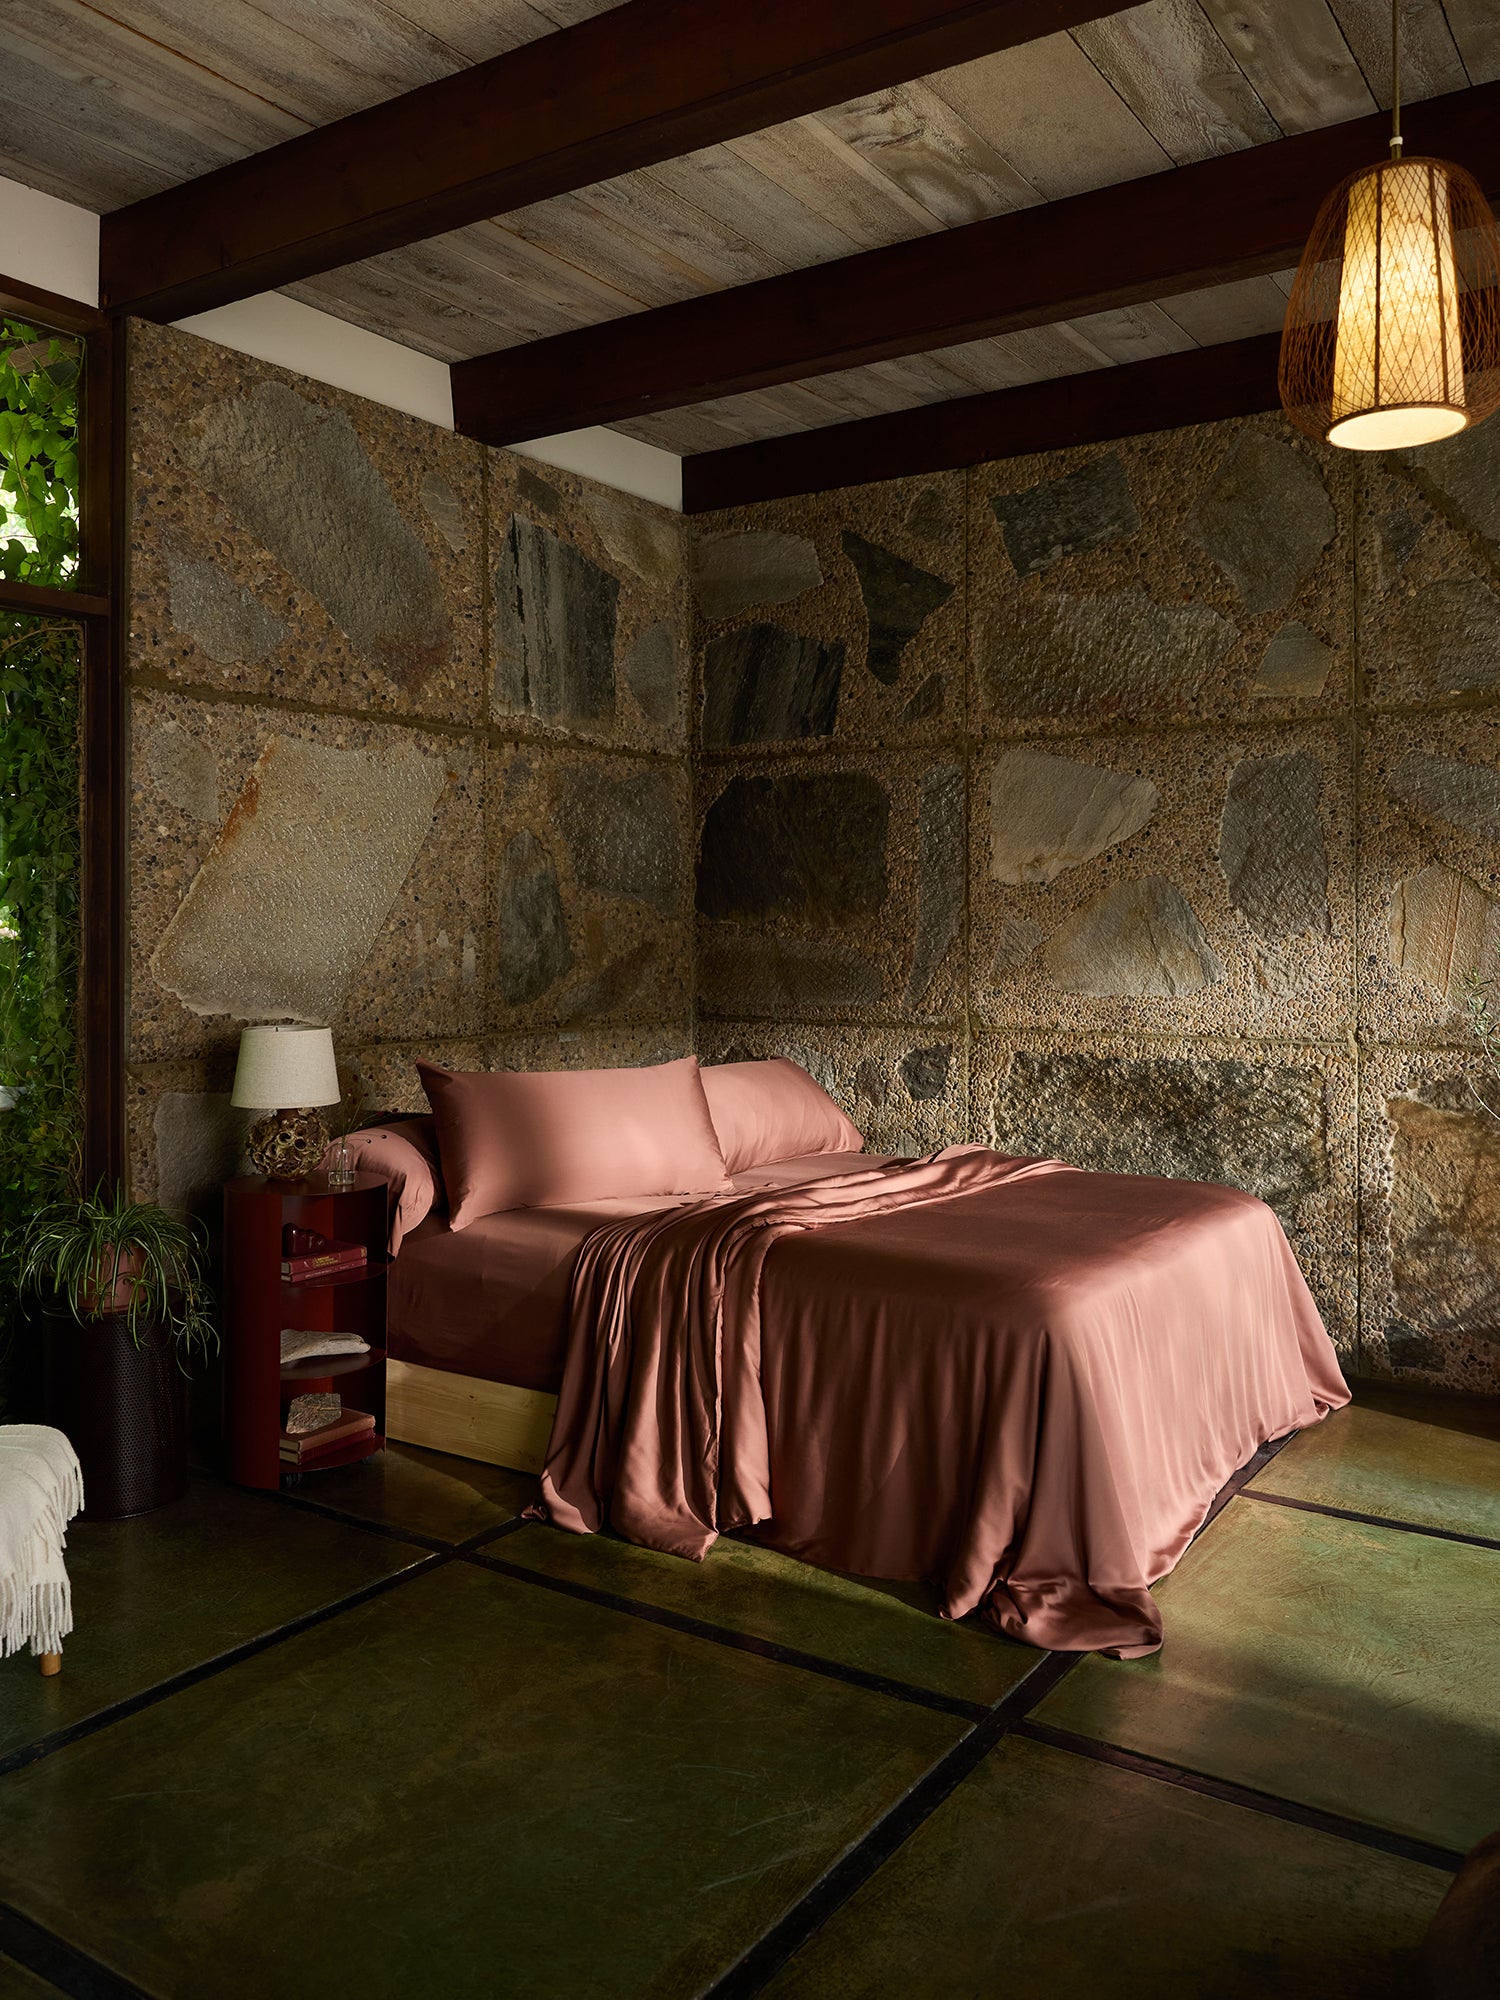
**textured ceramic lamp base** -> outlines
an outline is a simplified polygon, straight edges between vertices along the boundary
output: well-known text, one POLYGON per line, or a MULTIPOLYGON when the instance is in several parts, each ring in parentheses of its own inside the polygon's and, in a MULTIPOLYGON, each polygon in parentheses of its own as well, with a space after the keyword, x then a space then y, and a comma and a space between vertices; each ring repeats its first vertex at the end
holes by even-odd
POLYGON ((251 1129, 248 1140, 249 1157, 256 1171, 272 1180, 299 1181, 316 1171, 329 1148, 329 1135, 321 1115, 314 1109, 276 1111, 257 1122, 251 1129))

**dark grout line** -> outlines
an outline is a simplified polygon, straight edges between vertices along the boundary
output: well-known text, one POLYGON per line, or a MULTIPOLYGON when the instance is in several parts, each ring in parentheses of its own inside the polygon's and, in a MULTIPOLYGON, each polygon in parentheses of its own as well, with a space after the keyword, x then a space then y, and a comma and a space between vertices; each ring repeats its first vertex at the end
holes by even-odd
POLYGON ((1500 1540, 1465 1533, 1412 1522, 1397 1517, 1369 1514, 1260 1490, 1249 1490, 1244 1497, 1267 1504, 1365 1525, 1374 1526, 1478 1548, 1500 1551, 1500 1540))
POLYGON ((702 1995, 702 2000, 751 2000, 796 1952, 868 1881, 1046 1695, 1084 1655, 1054 1652, 1044 1656, 1019 1685, 997 1705, 859 1840, 834 1862, 799 1901, 702 1995))
POLYGON ((428 1554, 451 1555, 457 1545, 415 1530, 409 1530, 349 1513, 329 1503, 293 1492, 258 1489, 240 1489, 263 1501, 277 1502, 306 1513, 344 1525, 358 1528, 378 1537, 425 1550, 428 1554))
POLYGON ((151 1706, 324 1623, 454 1559, 451 1551, 425 1556, 424 1559, 199 1663, 154 1685, 0 1757, 0 1778, 12 1774, 151 1706))
POLYGON ((1194 1542, 1218 1519, 1233 1498, 1238 1496, 1247 1486, 1299 1433, 1295 1430, 1261 1445, 1246 1463, 1235 1472, 1219 1491, 1194 1536, 1194 1542))
POLYGON ((515 1580, 722 1646, 727 1649, 750 1654, 971 1723, 987 1720, 994 1711, 984 1705, 931 1691, 713 1623, 486 1555, 482 1550, 469 1553, 462 1559, 515 1580))
POLYGON ((1339 1814, 1287 1800, 1279 1796, 1208 1775, 1174 1763, 1132 1751, 1046 1723, 1025 1720, 1017 1724, 1014 1733, 1024 1739, 1226 1803, 1453 1874, 1465 1858, 1459 1852, 1339 1814))
POLYGON ((153 2000, 147 1991, 119 1975, 4 1902, 0 1904, 0 1952, 75 2000, 153 2000))
POLYGON ((533 1524, 523 1513, 496 1527, 479 1531, 454 1547, 455 1554, 467 1555, 482 1547, 487 1547, 495 1541, 506 1538, 533 1524))

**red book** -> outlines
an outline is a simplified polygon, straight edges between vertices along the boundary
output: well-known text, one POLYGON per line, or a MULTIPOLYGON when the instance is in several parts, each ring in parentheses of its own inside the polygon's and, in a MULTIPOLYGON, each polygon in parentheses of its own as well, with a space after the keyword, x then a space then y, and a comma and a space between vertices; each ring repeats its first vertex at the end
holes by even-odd
POLYGON ((339 1242, 329 1239, 324 1247, 316 1251, 283 1258, 281 1268, 283 1279, 295 1283, 362 1266, 367 1262, 368 1254, 365 1244, 339 1242))

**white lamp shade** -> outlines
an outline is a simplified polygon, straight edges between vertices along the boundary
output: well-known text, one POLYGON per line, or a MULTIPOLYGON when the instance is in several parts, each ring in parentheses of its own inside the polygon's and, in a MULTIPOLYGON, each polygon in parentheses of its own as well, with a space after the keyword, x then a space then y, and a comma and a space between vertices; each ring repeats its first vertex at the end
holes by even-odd
POLYGON ((331 1032, 328 1027, 260 1025, 243 1028, 231 1102, 234 1106, 268 1111, 334 1105, 341 1099, 331 1032))

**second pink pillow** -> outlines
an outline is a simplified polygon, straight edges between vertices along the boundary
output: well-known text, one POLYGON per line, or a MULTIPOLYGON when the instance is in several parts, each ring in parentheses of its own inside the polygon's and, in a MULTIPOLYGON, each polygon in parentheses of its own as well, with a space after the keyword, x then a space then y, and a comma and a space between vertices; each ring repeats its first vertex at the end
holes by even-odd
POLYGON ((701 1070, 702 1082, 726 1167, 733 1174, 764 1163, 831 1152, 864 1150, 864 1135, 803 1067, 784 1057, 766 1060, 710 1065, 701 1070))
POLYGON ((649 1067, 545 1072, 458 1072, 419 1062, 419 1073, 434 1115, 452 1228, 458 1231, 480 1217, 514 1208, 569 1204, 636 1195, 721 1193, 730 1187, 695 1057, 649 1067))

